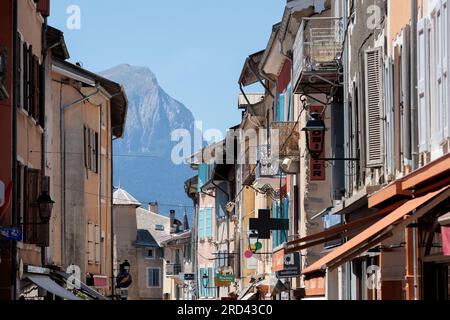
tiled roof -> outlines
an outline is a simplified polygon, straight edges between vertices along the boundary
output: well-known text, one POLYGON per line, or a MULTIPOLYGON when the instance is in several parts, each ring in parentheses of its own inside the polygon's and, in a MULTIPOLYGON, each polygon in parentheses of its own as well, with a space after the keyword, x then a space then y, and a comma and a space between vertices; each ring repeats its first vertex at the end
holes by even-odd
POLYGON ((171 238, 170 231, 170 218, 154 213, 142 208, 137 208, 136 213, 137 229, 142 231, 148 231, 153 238, 159 246, 166 240, 171 238), (164 231, 156 227, 163 226, 164 231))

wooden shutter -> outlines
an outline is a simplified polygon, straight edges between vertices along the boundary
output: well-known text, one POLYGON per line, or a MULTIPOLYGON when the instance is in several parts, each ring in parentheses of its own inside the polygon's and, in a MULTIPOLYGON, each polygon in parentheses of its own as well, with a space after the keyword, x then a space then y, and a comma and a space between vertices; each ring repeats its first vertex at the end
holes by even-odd
MULTIPOLYGON (((50 223, 47 224, 37 225, 37 235, 36 244, 40 246, 47 247, 50 245, 50 223)), ((40 186, 41 192, 40 190, 39 194, 44 191, 46 191, 49 195, 50 193, 50 177, 46 176, 45 177, 41 177, 41 181, 40 186)), ((41 222, 39 218, 39 222, 41 222)))
POLYGON ((204 233, 205 227, 205 210, 202 208, 199 209, 198 226, 198 236, 199 240, 203 240, 205 237, 205 231, 204 233))
POLYGON ((449 56, 450 46, 450 14, 449 1, 445 0, 443 2, 442 14, 444 23, 443 28, 443 54, 444 52, 443 61, 444 93, 444 104, 443 102, 444 110, 444 138, 450 138, 450 74, 449 76, 450 68, 450 60, 449 56))
POLYGON ((95 248, 94 235, 95 231, 94 228, 94 224, 90 222, 88 222, 88 231, 87 229, 88 235, 88 246, 87 250, 88 256, 88 263, 93 264, 95 261, 95 248))
POLYGON ((29 111, 29 93, 28 89, 29 75, 29 68, 28 49, 28 45, 25 43, 23 43, 22 46, 23 47, 22 52, 23 68, 22 89, 21 93, 22 93, 23 106, 22 106, 28 113, 29 111))
POLYGON ((35 76, 34 78, 35 69, 34 71, 35 66, 33 62, 33 49, 31 45, 30 45, 28 49, 28 90, 28 104, 29 112, 30 116, 34 118, 35 117, 34 100, 34 93, 35 95, 34 89, 35 83, 34 85, 35 76))
POLYGON ((19 33, 17 33, 17 58, 18 64, 17 69, 17 76, 18 78, 17 87, 19 95, 18 98, 18 106, 22 108, 24 108, 24 102, 23 98, 24 94, 24 89, 23 85, 24 79, 24 57, 23 52, 24 48, 22 39, 19 33))
POLYGON ((411 94, 410 71, 411 67, 410 50, 410 28, 406 26, 403 31, 401 54, 401 101, 403 109, 402 116, 402 149, 403 157, 408 160, 412 160, 411 137, 411 94))
POLYGON ((394 155, 394 138, 395 132, 394 119, 393 84, 393 63, 392 58, 388 58, 385 64, 385 96, 386 98, 385 103, 386 125, 385 123, 386 137, 386 170, 387 174, 391 176, 395 176, 395 167, 393 153, 394 155))
POLYGON ((432 95, 431 113, 432 139, 432 146, 438 148, 443 141, 443 93, 444 89, 443 76, 443 59, 442 61, 443 53, 443 28, 442 9, 439 3, 436 11, 432 16, 432 24, 431 33, 432 37, 431 48, 431 61, 432 83, 431 91, 432 95))
POLYGON ((417 52, 418 56, 418 109, 419 131, 419 153, 428 152, 430 149, 430 93, 429 91, 430 67, 429 46, 430 48, 429 33, 429 22, 426 17, 418 22, 418 33, 417 37, 418 41, 418 48, 417 52))
POLYGON ((99 173, 99 134, 96 132, 94 132, 94 171, 95 173, 99 173))
POLYGON ((40 193, 40 176, 41 178, 40 170, 32 169, 28 169, 27 180, 27 206, 24 219, 25 224, 24 231, 24 239, 26 243, 33 244, 37 244, 37 230, 36 223, 40 222, 38 216, 39 218, 39 213, 37 203, 37 199, 40 193))
POLYGON ((89 149, 88 131, 87 127, 85 125, 83 129, 84 148, 84 160, 85 168, 87 169, 90 167, 88 167, 89 149))
POLYGON ((207 208, 206 211, 206 228, 205 226, 206 233, 205 231, 206 235, 204 235, 208 238, 212 238, 213 233, 212 232, 212 227, 213 209, 211 208, 207 208))
POLYGON ((40 66, 38 57, 34 56, 33 57, 33 89, 32 87, 33 93, 33 97, 34 119, 35 119, 38 124, 40 120, 40 76, 39 72, 40 70, 40 66))
POLYGON ((394 117, 394 153, 389 155, 391 158, 393 155, 395 165, 395 169, 400 171, 402 166, 401 151, 401 133, 403 129, 401 123, 402 116, 401 115, 402 110, 401 99, 402 101, 401 92, 401 63, 402 59, 401 54, 401 46, 395 46, 394 51, 394 75, 393 80, 394 94, 394 111, 393 109, 394 117))
POLYGON ((95 260, 96 264, 100 264, 101 260, 101 229, 99 225, 95 225, 95 260))
POLYGON ((382 72, 382 50, 380 47, 375 49, 367 50, 365 54, 365 72, 366 105, 367 137, 367 163, 368 167, 379 167, 383 165, 384 144, 383 129, 383 107, 382 72))

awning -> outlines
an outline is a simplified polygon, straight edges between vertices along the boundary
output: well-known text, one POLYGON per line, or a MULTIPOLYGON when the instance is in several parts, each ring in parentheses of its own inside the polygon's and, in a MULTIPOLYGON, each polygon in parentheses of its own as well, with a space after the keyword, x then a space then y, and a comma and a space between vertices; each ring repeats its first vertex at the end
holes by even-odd
POLYGON ((250 291, 251 290, 255 287, 255 284, 253 283, 251 284, 245 288, 244 289, 238 297, 238 300, 242 300, 242 298, 244 298, 250 291))
POLYGON ((344 237, 347 237, 360 231, 369 224, 386 216, 387 212, 380 212, 380 213, 364 218, 354 221, 344 225, 338 226, 316 234, 296 240, 286 243, 287 247, 285 253, 289 253, 296 252, 325 243, 329 241, 344 237))
POLYGON ((241 299, 240 300, 242 301, 255 300, 257 300, 252 298, 255 298, 256 294, 257 293, 250 293, 246 295, 241 299))
POLYGON ((27 278, 35 284, 45 290, 52 293, 57 296, 64 299, 69 300, 83 300, 72 293, 66 289, 57 284, 55 281, 51 280, 49 276, 39 275, 28 275, 27 278))
MULTIPOLYGON (((81 282, 79 283, 80 287, 80 290, 92 298, 98 300, 106 300, 106 298, 95 290, 85 284, 81 282)), ((65 281, 69 281, 70 275, 64 272, 60 271, 57 271, 53 273, 52 274, 57 276, 65 281)))
POLYGON ((265 294, 269 294, 273 296, 285 291, 288 291, 288 289, 284 284, 283 282, 276 278, 270 278, 259 282, 254 285, 258 288, 262 288, 265 294))
POLYGON ((444 215, 439 218, 438 221, 439 222, 441 226, 450 226, 450 213, 448 213, 444 215))
POLYGON ((414 221, 419 219, 429 212, 435 207, 450 197, 450 185, 438 191, 430 193, 426 195, 409 201, 364 231, 357 235, 349 241, 324 257, 303 271, 305 275, 319 272, 323 272, 327 269, 333 269, 356 257, 385 240, 389 238, 397 232, 403 230, 414 221), (419 209, 411 215, 410 215, 415 209, 419 209))

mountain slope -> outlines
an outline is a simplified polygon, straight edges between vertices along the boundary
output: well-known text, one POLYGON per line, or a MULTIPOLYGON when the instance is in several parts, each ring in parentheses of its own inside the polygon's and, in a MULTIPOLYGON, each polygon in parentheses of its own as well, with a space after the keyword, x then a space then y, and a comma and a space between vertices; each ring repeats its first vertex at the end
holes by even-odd
POLYGON ((187 129, 193 134, 195 126, 193 114, 185 106, 168 95, 160 86, 155 76, 149 68, 140 67, 123 64, 100 73, 101 75, 124 85, 128 97, 129 103, 125 135, 123 139, 116 140, 114 144, 114 179, 115 185, 119 184, 145 205, 150 201, 159 201, 161 213, 166 213, 171 209, 175 209, 180 216, 183 209, 174 205, 192 205, 191 201, 186 196, 184 192, 184 182, 195 173, 186 165, 175 166, 171 160, 172 147, 176 144, 171 141, 171 132, 177 129, 187 129))

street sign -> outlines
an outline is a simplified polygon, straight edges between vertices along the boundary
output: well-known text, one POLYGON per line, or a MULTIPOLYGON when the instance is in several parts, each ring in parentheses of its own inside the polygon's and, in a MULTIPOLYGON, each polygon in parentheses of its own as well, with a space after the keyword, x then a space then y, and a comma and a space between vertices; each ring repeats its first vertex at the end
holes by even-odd
POLYGON ((231 274, 219 274, 218 273, 217 278, 220 282, 235 282, 235 275, 231 274))
POLYGON ((184 276, 184 281, 194 281, 195 279, 195 275, 191 273, 185 273, 184 276))
POLYGON ((16 228, 10 228, 0 227, 0 237, 1 237, 8 241, 22 241, 23 237, 22 232, 20 229, 16 228))
POLYGON ((281 279, 286 278, 292 278, 301 276, 301 268, 300 253, 296 253, 288 254, 284 256, 284 269, 275 273, 277 274, 277 278, 281 279))

